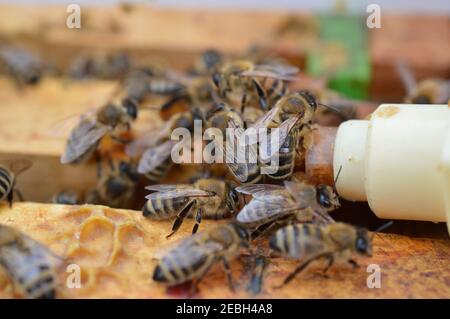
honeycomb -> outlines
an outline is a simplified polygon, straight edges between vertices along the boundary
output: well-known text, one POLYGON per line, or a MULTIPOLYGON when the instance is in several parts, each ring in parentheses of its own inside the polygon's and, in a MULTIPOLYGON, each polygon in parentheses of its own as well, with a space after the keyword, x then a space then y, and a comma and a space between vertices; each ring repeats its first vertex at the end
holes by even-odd
MULTIPOLYGON (((58 269, 57 298, 170 298, 187 297, 190 286, 170 289, 152 280, 153 270, 162 253, 190 234, 193 224, 193 220, 186 220, 180 229, 170 240, 166 239, 173 221, 156 221, 145 219, 139 211, 113 209, 103 206, 86 205, 73 206, 27 203, 15 203, 12 209, 0 202, 0 223, 15 227, 45 245, 56 254, 64 258, 64 263, 58 269), (69 288, 68 282, 73 274, 69 269, 74 263, 80 270, 80 288, 69 288)), ((390 297, 431 297, 448 296, 450 275, 448 267, 448 251, 450 244, 447 240, 411 238, 395 235, 381 234, 374 237, 374 257, 357 259, 361 267, 355 270, 345 264, 332 266, 325 278, 321 273, 323 263, 313 264, 291 284, 281 289, 273 289, 298 265, 298 261, 272 257, 265 272, 264 288, 261 294, 253 295, 246 290, 251 277, 253 256, 246 251, 231 264, 236 289, 234 293, 230 291, 221 265, 212 268, 209 274, 201 283, 196 297, 215 298, 273 297, 282 298, 320 297, 363 298, 390 297), (366 283, 368 274, 366 268, 370 263, 379 264, 383 272, 382 283, 384 289, 368 289, 366 283), (416 272, 417 264, 422 269, 431 269, 427 272, 416 272), (395 245, 387 244, 394 241, 395 245)), ((0 298, 21 298, 5 274, 0 268, 0 298)), ((201 224, 200 229, 214 226, 218 222, 205 220, 201 224)))

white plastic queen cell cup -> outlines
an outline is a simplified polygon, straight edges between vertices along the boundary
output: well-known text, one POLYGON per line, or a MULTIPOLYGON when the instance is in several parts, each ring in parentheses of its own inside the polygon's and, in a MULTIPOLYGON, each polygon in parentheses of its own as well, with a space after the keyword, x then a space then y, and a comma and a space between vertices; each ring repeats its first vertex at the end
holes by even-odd
POLYGON ((418 220, 437 222, 446 222, 450 232, 450 109, 448 105, 383 104, 373 114, 370 120, 354 120, 345 122, 339 126, 335 143, 333 164, 335 176, 342 166, 336 188, 340 196, 350 201, 367 201, 374 213, 380 218, 418 220))

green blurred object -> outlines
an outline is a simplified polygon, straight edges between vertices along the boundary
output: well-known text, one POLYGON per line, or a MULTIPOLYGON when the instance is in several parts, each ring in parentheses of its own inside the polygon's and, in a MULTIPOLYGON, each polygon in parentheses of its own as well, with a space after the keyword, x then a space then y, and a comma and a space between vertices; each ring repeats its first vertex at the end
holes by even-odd
POLYGON ((334 14, 330 15, 322 15, 318 17, 320 24, 320 44, 318 48, 309 52, 306 59, 306 72, 311 75, 328 78, 328 87, 335 90, 348 97, 358 99, 367 99, 369 84, 371 76, 371 68, 370 59, 368 51, 368 29, 366 25, 365 17, 352 15, 340 14, 334 14))

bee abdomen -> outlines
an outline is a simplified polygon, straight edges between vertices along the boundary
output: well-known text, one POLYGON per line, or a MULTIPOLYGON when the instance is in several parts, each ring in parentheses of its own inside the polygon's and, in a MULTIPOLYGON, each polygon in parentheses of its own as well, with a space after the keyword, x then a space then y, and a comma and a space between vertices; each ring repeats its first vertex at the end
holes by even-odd
POLYGON ((55 279, 53 275, 49 272, 43 276, 42 275, 34 282, 24 287, 24 291, 25 291, 28 298, 35 299, 55 299, 55 279))
POLYGON ((156 80, 149 83, 149 91, 155 94, 171 94, 176 93, 183 89, 184 87, 178 83, 174 82, 171 82, 163 80, 156 80))
POLYGON ((161 199, 157 197, 158 198, 148 200, 143 208, 143 215, 152 219, 161 220, 168 219, 176 215, 179 211, 189 200, 185 198, 165 199, 161 199))
POLYGON ((294 258, 299 258, 306 255, 311 255, 317 249, 316 245, 312 246, 311 242, 321 243, 324 238, 323 230, 318 226, 310 224, 296 224, 287 226, 277 231, 271 238, 269 242, 270 247, 274 250, 277 251, 286 256, 294 258))
POLYGON ((284 144, 280 149, 278 153, 279 157, 279 166, 277 171, 273 174, 269 175, 272 179, 286 179, 292 175, 294 169, 295 161, 295 149, 294 136, 289 136, 284 144))
POLYGON ((2 167, 0 167, 0 200, 1 200, 7 197, 10 192, 11 192, 14 180, 9 171, 2 167))
POLYGON ((46 299, 55 298, 55 291, 56 279, 50 265, 42 261, 40 262, 33 262, 26 264, 21 267, 16 267, 12 269, 11 265, 5 264, 4 267, 25 294, 26 298, 31 299, 46 299))
POLYGON ((252 203, 247 205, 241 210, 237 216, 237 220, 242 223, 251 225, 256 224, 258 224, 258 222, 262 222, 267 219, 266 212, 267 208, 264 203, 265 202, 259 201, 252 201, 252 203))
POLYGON ((166 283, 170 285, 174 285, 188 281, 196 277, 207 264, 209 257, 202 253, 200 253, 200 257, 196 252, 184 251, 175 251, 164 257, 154 270, 153 277, 154 281, 166 283))

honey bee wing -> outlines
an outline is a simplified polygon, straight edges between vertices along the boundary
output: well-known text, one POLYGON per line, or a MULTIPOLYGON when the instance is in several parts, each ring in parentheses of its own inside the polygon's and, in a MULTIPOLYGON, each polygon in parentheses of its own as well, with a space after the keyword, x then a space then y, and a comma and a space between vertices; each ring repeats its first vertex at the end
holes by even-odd
MULTIPOLYGON (((245 138, 243 138, 244 130, 241 128, 237 128, 236 129, 232 131, 227 131, 227 140, 233 140, 233 143, 226 143, 226 147, 225 154, 226 163, 233 175, 242 183, 248 182, 250 176, 250 172, 259 171, 258 162, 257 145, 255 144, 245 143, 245 138), (236 152, 234 147, 237 147, 236 152), (233 136, 229 136, 230 133, 233 136)), ((232 127, 234 126, 230 125, 232 127)))
POLYGON ((264 196, 252 199, 237 215, 237 221, 246 224, 251 224, 269 220, 270 219, 276 219, 277 217, 282 216, 297 210, 301 209, 298 204, 279 194, 267 194, 264 196))
POLYGON ((160 130, 150 130, 145 132, 140 136, 135 139, 125 147, 125 153, 131 157, 138 157, 142 155, 145 151, 147 149, 156 145, 158 141, 161 137, 160 130))
POLYGON ((162 192, 158 192, 152 193, 146 196, 145 198, 149 200, 158 199, 164 200, 167 199, 183 198, 198 197, 210 197, 216 195, 214 194, 197 188, 191 187, 193 188, 174 189, 162 192))
POLYGON ((63 262, 65 258, 62 257, 56 254, 51 250, 50 249, 39 242, 25 235, 23 235, 21 239, 22 245, 27 248, 28 251, 33 251, 36 256, 40 256, 48 258, 52 265, 56 267, 61 265, 63 262))
POLYGON ((70 163, 78 158, 88 151, 90 147, 100 141, 100 139, 113 128, 109 126, 97 125, 95 121, 87 120, 87 119, 80 122, 78 126, 72 131, 67 144, 65 151, 61 157, 61 163, 64 164, 70 163))
POLYGON ((263 128, 267 128, 269 123, 272 121, 277 114, 278 110, 276 107, 273 107, 273 108, 262 116, 252 125, 250 127, 258 131, 258 129, 263 128))
POLYGON ((268 63, 264 63, 266 64, 258 64, 255 69, 261 70, 265 70, 273 72, 282 75, 287 76, 291 76, 296 74, 299 72, 299 68, 296 67, 291 65, 283 64, 277 63, 279 64, 268 63))
POLYGON ((257 163, 258 156, 256 143, 252 143, 252 139, 251 135, 246 135, 246 133, 242 127, 238 127, 232 119, 227 126, 233 130, 226 130, 227 140, 233 140, 233 143, 226 143, 226 149, 225 156, 226 154, 227 163, 235 163, 239 161, 245 160, 246 163, 257 163), (234 151, 233 146, 237 146, 237 152, 234 151))
POLYGON ((235 188, 236 191, 247 195, 250 195, 264 191, 282 190, 285 188, 282 186, 270 184, 254 184, 252 185, 246 185, 240 186, 235 188))
POLYGON ((247 77, 254 77, 271 78, 286 81, 292 81, 297 79, 297 77, 287 74, 278 73, 275 68, 264 68, 261 66, 257 66, 255 69, 246 71, 240 73, 240 76, 247 77))
POLYGON ((151 171, 160 165, 165 161, 169 159, 171 152, 172 148, 177 141, 170 140, 155 147, 147 149, 143 154, 139 162, 137 170, 139 174, 145 174, 151 171))
POLYGON ((312 208, 313 221, 317 224, 322 225, 324 225, 337 222, 329 215, 328 211, 327 211, 317 204, 314 204, 312 208))
POLYGON ((309 184, 305 182, 298 182, 284 181, 284 185, 293 198, 302 206, 307 207, 316 204, 316 191, 314 186, 309 184))
POLYGON ((14 158, 10 159, 6 159, 0 160, 0 165, 6 167, 12 171, 16 176, 28 169, 32 166, 32 161, 27 159, 21 158, 14 158))
POLYGON ((277 135, 271 133, 267 135, 267 144, 263 141, 259 146, 266 149, 260 153, 260 157, 263 162, 266 162, 272 158, 276 154, 277 154, 285 142, 291 131, 301 118, 301 115, 295 115, 284 121, 278 128, 278 133, 277 135), (271 138, 276 135, 278 138, 271 138))
POLYGON ((187 185, 179 184, 158 184, 156 185, 150 185, 145 187, 146 190, 162 192, 166 191, 170 191, 175 189, 184 188, 192 188, 192 185, 185 184, 187 185))
POLYGON ((58 119, 56 122, 52 123, 47 131, 47 135, 51 137, 65 137, 70 135, 76 127, 80 125, 83 121, 87 121, 89 120, 94 122, 97 112, 99 108, 97 107, 90 107, 83 113, 79 113, 71 114, 61 119, 58 119))

